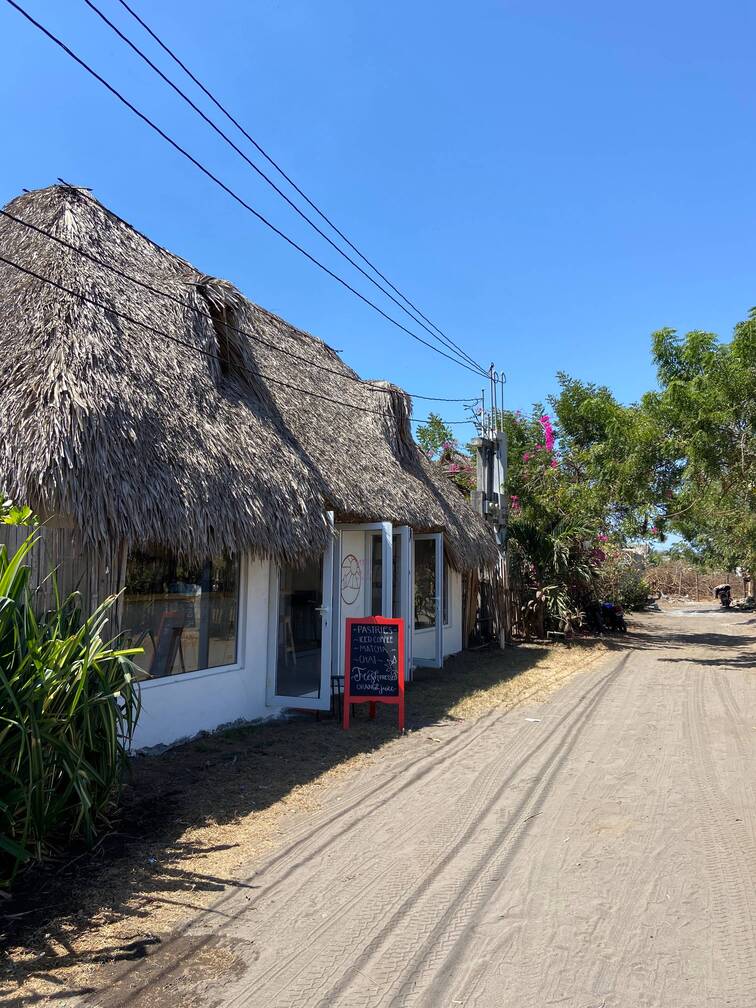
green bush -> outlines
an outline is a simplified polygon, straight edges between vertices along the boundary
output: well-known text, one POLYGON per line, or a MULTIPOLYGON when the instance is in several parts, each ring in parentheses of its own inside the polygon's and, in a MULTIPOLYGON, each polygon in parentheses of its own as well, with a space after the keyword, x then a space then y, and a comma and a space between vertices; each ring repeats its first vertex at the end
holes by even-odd
POLYGON ((5 546, 0 546, 0 885, 9 885, 22 862, 43 858, 56 847, 76 839, 91 843, 117 799, 126 764, 129 745, 139 713, 139 698, 130 658, 138 649, 118 650, 102 638, 115 597, 109 598, 88 617, 82 617, 76 594, 62 602, 55 590, 55 608, 43 615, 35 614, 28 562, 40 539, 34 532, 11 557, 5 546))
POLYGON ((597 587, 597 593, 600 599, 604 599, 619 603, 625 610, 639 610, 645 607, 651 594, 651 589, 645 577, 646 569, 642 555, 630 549, 619 549, 608 546, 605 560, 601 567, 597 587))
POLYGON ((627 584, 621 587, 619 597, 619 601, 625 610, 641 610, 646 607, 652 594, 650 584, 643 578, 639 578, 638 580, 627 584))

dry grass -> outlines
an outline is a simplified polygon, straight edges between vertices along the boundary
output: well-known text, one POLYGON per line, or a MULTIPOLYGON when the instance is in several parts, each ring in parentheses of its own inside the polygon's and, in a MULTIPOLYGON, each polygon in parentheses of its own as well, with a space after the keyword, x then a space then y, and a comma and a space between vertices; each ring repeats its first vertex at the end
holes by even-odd
POLYGON ((407 693, 408 736, 397 737, 395 709, 382 707, 373 723, 361 713, 346 734, 330 719, 317 722, 312 717, 233 729, 177 747, 161 757, 137 758, 121 817, 96 850, 29 875, 7 912, 6 925, 5 983, 0 988, 6 996, 83 991, 107 965, 142 957, 155 936, 170 933, 210 906, 230 887, 242 888, 262 856, 284 838, 292 812, 300 818, 320 808, 339 787, 370 761, 387 757, 411 760, 418 743, 412 733, 438 723, 478 718, 493 708, 507 708, 543 697, 604 656, 608 649, 603 642, 584 642, 568 648, 530 644, 502 651, 469 652, 448 660, 443 670, 422 670, 407 693))

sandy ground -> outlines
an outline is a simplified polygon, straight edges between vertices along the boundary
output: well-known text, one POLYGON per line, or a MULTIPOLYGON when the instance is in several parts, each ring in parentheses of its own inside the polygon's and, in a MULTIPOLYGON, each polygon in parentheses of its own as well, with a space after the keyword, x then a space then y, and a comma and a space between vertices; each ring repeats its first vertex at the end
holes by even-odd
MULTIPOLYGON (((224 878, 212 900, 169 930, 142 936, 133 961, 82 964, 79 944, 69 941, 70 971, 48 960, 61 1003, 112 1006, 375 1008, 382 1006, 529 1008, 556 1005, 572 1008, 751 1008, 756 1002, 756 835, 755 761, 756 719, 756 616, 716 610, 706 604, 642 616, 623 647, 592 663, 583 675, 556 675, 562 688, 527 698, 523 675, 514 678, 522 703, 484 704, 480 690, 470 689, 458 702, 479 702, 478 718, 427 720, 406 738, 383 744, 345 774, 325 780, 317 808, 303 808, 287 820, 283 832, 247 874, 241 868, 224 878)), ((27 971, 10 1005, 30 1003, 33 960, 18 961, 27 971)))
MULTIPOLYGON (((82 1000, 87 992, 104 991, 121 971, 136 961, 149 972, 160 970, 163 948, 172 956, 203 910, 215 918, 214 904, 231 891, 250 892, 248 880, 265 853, 278 849, 316 812, 339 800, 339 790, 363 771, 401 753, 407 761, 440 744, 451 728, 496 708, 502 711, 545 696, 602 658, 608 649, 603 642, 585 641, 568 649, 531 644, 501 651, 470 652, 449 660, 443 670, 421 670, 407 693, 408 736, 397 738, 395 710, 381 707, 376 722, 367 721, 363 707, 346 734, 331 720, 302 719, 231 730, 174 748, 159 758, 137 759, 121 816, 91 853, 71 851, 52 864, 23 876, 14 901, 0 904, 0 1001, 9 1006, 82 1000)), ((222 943, 210 942, 192 956, 192 967, 205 977, 224 976, 237 960, 222 943)), ((168 987, 183 992, 187 985, 182 980, 168 987)))

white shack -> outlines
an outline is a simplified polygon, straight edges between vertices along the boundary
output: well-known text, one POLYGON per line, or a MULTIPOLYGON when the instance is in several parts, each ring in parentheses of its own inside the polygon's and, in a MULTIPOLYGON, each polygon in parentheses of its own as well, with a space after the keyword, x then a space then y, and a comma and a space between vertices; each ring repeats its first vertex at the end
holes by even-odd
POLYGON ((410 433, 410 401, 401 390, 384 382, 364 382, 324 343, 246 300, 230 283, 207 276, 134 230, 83 190, 60 185, 18 196, 0 219, 0 255, 16 265, 0 264, 1 359, 0 378, 0 489, 46 519, 40 574, 54 564, 64 591, 79 589, 87 606, 122 590, 117 615, 124 637, 145 648, 140 660, 143 710, 135 745, 167 743, 232 721, 270 716, 282 708, 328 709, 333 677, 342 672, 345 617, 383 614, 402 616, 408 628, 408 677, 416 665, 440 666, 445 656, 463 648, 463 575, 497 563, 492 535, 455 486, 420 453, 410 433))

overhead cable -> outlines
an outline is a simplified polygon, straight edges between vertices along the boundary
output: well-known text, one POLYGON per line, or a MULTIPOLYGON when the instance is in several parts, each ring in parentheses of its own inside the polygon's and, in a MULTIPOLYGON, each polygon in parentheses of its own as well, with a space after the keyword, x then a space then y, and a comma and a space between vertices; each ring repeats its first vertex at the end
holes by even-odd
MULTIPOLYGON (((201 316, 214 323, 212 315, 172 293, 156 287, 125 272, 117 267, 58 236, 1 208, 0 215, 41 235, 85 258, 97 265, 157 296, 165 298, 201 316)), ((386 393, 391 391, 383 387, 364 381, 356 375, 352 375, 312 360, 269 341, 247 330, 241 329, 224 320, 225 327, 276 352, 283 354, 309 366, 358 383, 363 387, 386 393)), ((440 401, 471 403, 477 401, 474 397, 455 399, 407 393, 412 398, 440 401)), ((88 197, 96 206, 101 207, 93 198, 88 197)))
MULTIPOLYGON (((202 348, 165 332, 126 313, 119 311, 112 306, 66 286, 47 276, 0 255, 0 261, 33 278, 114 316, 144 329, 201 355, 228 364, 232 362, 216 353, 202 348)), ((383 410, 376 410, 354 403, 332 398, 316 391, 286 382, 257 370, 233 362, 233 366, 239 371, 280 386, 346 408, 376 415, 389 419, 395 419, 393 415, 383 410)), ((470 424, 471 420, 444 420, 444 424, 470 424)), ((414 421, 421 423, 428 422, 433 418, 430 417, 414 421)))
POLYGON ((414 313, 406 308, 393 294, 377 281, 357 262, 335 242, 275 183, 273 179, 248 157, 240 147, 172 80, 124 33, 108 18, 92 0, 84 0, 85 4, 183 100, 196 114, 240 156, 247 165, 269 184, 280 197, 304 220, 340 255, 414 322, 453 353, 460 355, 476 368, 482 370, 481 366, 460 347, 443 334, 440 336, 414 313))
POLYGON ((103 77, 61 40, 13 0, 5 1, 61 49, 124 105, 179 153, 252 215, 323 271, 377 312, 388 321, 413 339, 458 365, 476 374, 483 374, 478 369, 440 349, 409 329, 333 271, 286 234, 252 206, 134 105, 103 77))
POLYGON ((118 0, 127 11, 219 110, 242 134, 280 175, 359 257, 365 263, 400 297, 417 312, 419 316, 441 335, 445 337, 473 363, 480 368, 474 360, 433 322, 377 268, 373 262, 365 256, 325 213, 296 183, 291 177, 254 138, 176 54, 134 10, 125 0, 118 0))

